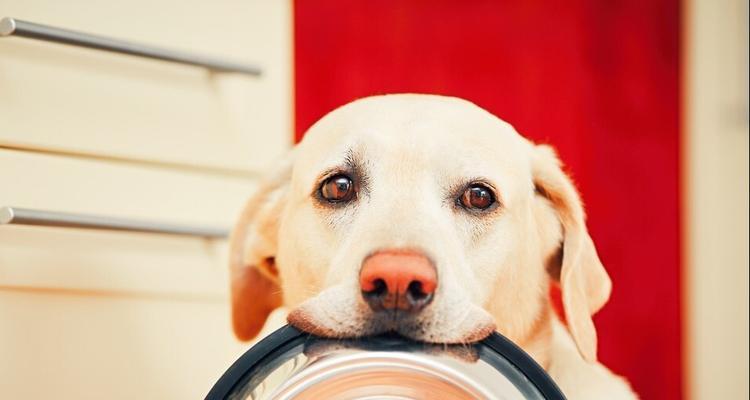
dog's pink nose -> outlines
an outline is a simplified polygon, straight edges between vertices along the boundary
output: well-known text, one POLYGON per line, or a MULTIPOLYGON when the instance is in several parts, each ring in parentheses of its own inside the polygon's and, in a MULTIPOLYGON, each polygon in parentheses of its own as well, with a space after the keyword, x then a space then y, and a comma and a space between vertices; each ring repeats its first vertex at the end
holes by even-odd
POLYGON ((394 250, 390 251, 380 251, 370 256, 364 261, 360 274, 360 285, 363 297, 373 310, 377 311, 386 310, 401 310, 411 312, 418 311, 431 301, 437 285, 437 274, 434 266, 428 258, 419 252, 402 250, 394 250))

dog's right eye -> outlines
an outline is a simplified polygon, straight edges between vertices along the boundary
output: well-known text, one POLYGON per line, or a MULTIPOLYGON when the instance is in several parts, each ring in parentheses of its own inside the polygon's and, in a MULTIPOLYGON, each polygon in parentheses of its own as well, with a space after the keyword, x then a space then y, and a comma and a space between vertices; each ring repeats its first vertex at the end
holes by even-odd
POLYGON ((474 183, 467 187, 464 192, 459 198, 458 201, 465 209, 483 211, 489 209, 492 205, 496 203, 496 200, 492 190, 487 185, 480 183, 474 183))
POLYGON ((356 194, 352 180, 347 175, 339 174, 328 178, 323 182, 319 190, 321 197, 331 203, 338 203, 347 202, 353 200, 356 194))

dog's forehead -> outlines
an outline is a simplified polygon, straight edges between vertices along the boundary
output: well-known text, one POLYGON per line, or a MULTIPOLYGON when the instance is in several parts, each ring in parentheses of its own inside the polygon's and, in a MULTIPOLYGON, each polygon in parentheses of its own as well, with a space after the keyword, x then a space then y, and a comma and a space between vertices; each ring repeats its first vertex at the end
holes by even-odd
POLYGON ((348 152, 365 150, 365 156, 381 160, 407 153, 413 158, 431 157, 434 162, 450 165, 458 160, 465 162, 471 161, 479 169, 519 169, 528 163, 529 142, 518 134, 512 126, 472 103, 458 98, 430 95, 403 94, 378 96, 361 99, 338 108, 321 119, 309 129, 297 150, 296 171, 305 175, 316 174, 336 160, 341 160, 348 152))
POLYGON ((310 128, 302 143, 303 147, 330 147, 351 137, 366 137, 372 135, 385 139, 392 138, 397 140, 426 139, 437 136, 446 136, 440 139, 445 142, 465 142, 467 138, 492 143, 515 144, 523 140, 510 125, 469 101, 453 97, 431 95, 401 94, 367 97, 342 106, 326 115, 310 128))

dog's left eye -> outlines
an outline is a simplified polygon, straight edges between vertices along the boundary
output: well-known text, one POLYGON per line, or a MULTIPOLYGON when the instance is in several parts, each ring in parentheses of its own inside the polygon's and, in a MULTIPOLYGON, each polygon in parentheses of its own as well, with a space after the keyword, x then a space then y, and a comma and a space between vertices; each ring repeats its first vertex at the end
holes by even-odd
POLYGON ((326 179, 322 184, 319 190, 321 197, 329 202, 336 203, 348 202, 354 198, 356 194, 352 180, 347 175, 339 174, 326 179))
POLYGON ((480 210, 485 210, 492 206, 496 201, 492 190, 483 184, 475 183, 469 186, 468 186, 459 199, 461 205, 467 209, 480 210))

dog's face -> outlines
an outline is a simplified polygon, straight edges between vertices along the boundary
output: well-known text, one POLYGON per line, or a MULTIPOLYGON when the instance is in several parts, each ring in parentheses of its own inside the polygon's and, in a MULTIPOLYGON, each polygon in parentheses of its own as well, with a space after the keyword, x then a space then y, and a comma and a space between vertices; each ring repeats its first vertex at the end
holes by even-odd
POLYGON ((393 331, 417 340, 439 343, 460 343, 481 340, 496 328, 513 340, 522 342, 533 330, 547 308, 549 279, 561 284, 566 315, 572 333, 585 357, 595 358, 596 336, 589 316, 603 305, 609 295, 609 282, 587 234, 578 197, 549 148, 535 145, 518 135, 512 127, 478 107, 460 99, 422 95, 388 95, 359 100, 331 112, 312 127, 284 165, 263 184, 240 219, 232 239, 232 276, 235 332, 244 339, 256 335, 269 311, 283 303, 292 309, 288 321, 303 330, 329 337, 355 337, 393 331))

